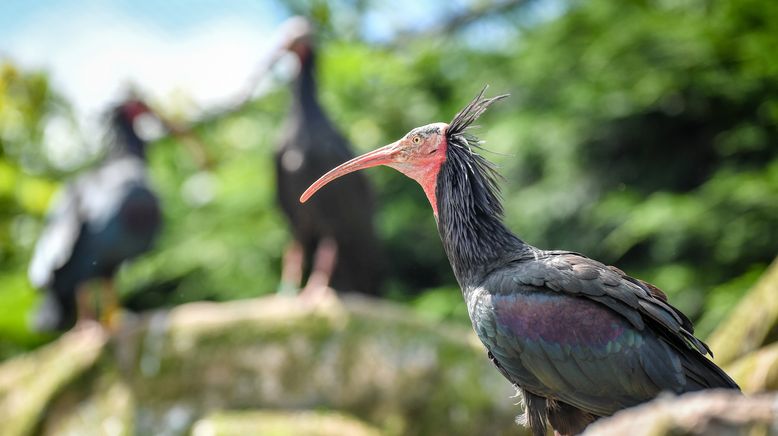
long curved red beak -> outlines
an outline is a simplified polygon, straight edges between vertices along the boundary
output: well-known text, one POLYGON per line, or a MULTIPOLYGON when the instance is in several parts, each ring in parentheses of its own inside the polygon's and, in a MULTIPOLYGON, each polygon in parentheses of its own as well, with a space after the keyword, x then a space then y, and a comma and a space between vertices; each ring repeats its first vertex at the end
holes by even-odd
POLYGON ((300 202, 304 203, 320 189, 332 181, 347 174, 363 169, 380 165, 386 165, 394 162, 396 154, 396 147, 399 141, 397 141, 352 159, 331 170, 322 176, 307 189, 300 197, 300 202))

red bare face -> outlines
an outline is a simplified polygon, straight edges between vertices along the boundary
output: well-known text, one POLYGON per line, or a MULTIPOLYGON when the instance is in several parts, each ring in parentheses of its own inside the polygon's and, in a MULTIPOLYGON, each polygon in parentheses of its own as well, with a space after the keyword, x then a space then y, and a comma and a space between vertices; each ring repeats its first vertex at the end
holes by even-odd
POLYGON ((437 215, 437 202, 435 193, 438 173, 442 164, 445 160, 447 143, 446 138, 447 123, 435 123, 413 129, 401 139, 378 149, 355 158, 331 170, 310 186, 301 197, 301 202, 307 201, 314 193, 333 180, 352 172, 362 169, 380 165, 385 165, 396 169, 419 183, 428 197, 436 217, 437 215))
POLYGON ((130 100, 122 105, 122 111, 127 119, 132 122, 139 116, 146 113, 150 113, 151 111, 149 107, 146 104, 139 100, 130 100))
POLYGON ((309 56, 312 50, 311 46, 311 42, 308 37, 296 39, 289 45, 288 50, 293 53, 299 58, 300 62, 304 62, 309 56))

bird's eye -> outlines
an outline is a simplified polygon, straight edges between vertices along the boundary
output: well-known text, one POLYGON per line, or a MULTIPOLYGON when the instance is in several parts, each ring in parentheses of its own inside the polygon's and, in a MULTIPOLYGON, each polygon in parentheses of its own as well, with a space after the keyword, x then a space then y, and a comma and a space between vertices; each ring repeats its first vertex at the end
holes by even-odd
POLYGON ((412 138, 412 140, 413 144, 417 145, 421 143, 422 141, 420 136, 416 135, 415 134, 412 138))

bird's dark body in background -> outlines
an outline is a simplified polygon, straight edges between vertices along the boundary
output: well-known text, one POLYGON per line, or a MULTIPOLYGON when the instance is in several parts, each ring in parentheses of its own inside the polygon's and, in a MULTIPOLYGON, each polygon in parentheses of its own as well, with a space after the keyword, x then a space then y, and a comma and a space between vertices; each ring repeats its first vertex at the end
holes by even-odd
POLYGON ((297 288, 302 275, 310 275, 309 283, 319 274, 320 285, 328 285, 339 291, 357 292, 376 295, 380 293, 385 264, 373 221, 373 194, 365 177, 361 173, 346 178, 321 193, 321 197, 307 204, 301 204, 298 200, 299 194, 321 174, 341 162, 353 157, 348 141, 334 126, 318 101, 315 74, 316 57, 309 26, 302 18, 294 18, 287 25, 287 37, 281 50, 294 53, 299 60, 299 71, 292 85, 292 104, 275 157, 278 199, 297 245, 286 253, 283 281, 294 282, 281 284, 297 288), (327 265, 326 257, 334 257, 334 267, 327 265), (295 254, 294 249, 303 251, 295 254))
POLYGON ((149 112, 148 106, 132 98, 110 112, 110 148, 106 157, 99 165, 66 185, 62 190, 48 217, 47 225, 37 243, 29 268, 31 284, 45 292, 44 301, 34 319, 34 327, 40 331, 69 329, 82 314, 77 314, 77 299, 82 297, 80 288, 91 279, 112 280, 119 266, 125 261, 141 254, 150 249, 161 223, 161 212, 157 197, 147 184, 145 160, 145 143, 134 130, 137 117, 149 112))
POLYGON ((327 183, 344 174, 377 165, 389 165, 419 182, 429 199, 437 220, 441 240, 464 296, 473 327, 499 371, 521 392, 525 403, 524 420, 536 436, 545 435, 548 423, 560 434, 577 434, 598 418, 651 399, 662 391, 678 393, 710 388, 737 388, 736 384, 705 355, 711 350, 693 335, 693 326, 686 316, 668 303, 665 295, 653 285, 631 277, 617 269, 573 252, 542 250, 525 243, 504 227, 496 173, 490 163, 476 153, 479 141, 465 130, 498 98, 484 99, 483 92, 448 124, 438 123, 414 129, 401 140, 347 162, 323 176, 302 195, 302 202, 327 183))

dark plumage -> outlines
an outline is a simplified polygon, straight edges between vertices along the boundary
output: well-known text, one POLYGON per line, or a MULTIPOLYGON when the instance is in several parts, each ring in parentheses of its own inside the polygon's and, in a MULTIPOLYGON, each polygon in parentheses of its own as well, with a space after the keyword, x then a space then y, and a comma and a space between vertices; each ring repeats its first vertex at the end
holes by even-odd
POLYGON ((464 296, 472 324, 495 366, 524 396, 526 411, 523 420, 536 435, 545 435, 547 423, 561 434, 579 434, 591 421, 648 400, 662 391, 680 393, 709 388, 738 388, 734 381, 706 357, 710 349, 693 335, 693 325, 686 316, 667 302, 666 296, 654 286, 575 252, 541 250, 524 242, 504 227, 496 173, 492 165, 476 152, 480 142, 465 130, 499 97, 486 99, 482 92, 448 124, 439 123, 415 129, 399 141, 355 159, 327 173, 302 196, 303 201, 329 181, 345 173, 380 164, 390 165, 418 181, 427 193, 436 215, 441 240, 464 296))
POLYGON ((323 192, 320 198, 307 204, 298 203, 298 195, 326 170, 352 157, 348 142, 333 125, 318 101, 315 76, 315 53, 308 24, 298 17, 289 24, 289 40, 283 49, 293 52, 300 60, 300 70, 292 85, 293 93, 291 110, 284 126, 282 138, 275 156, 278 200, 293 234, 303 251, 303 269, 312 274, 317 262, 316 256, 322 242, 327 238, 336 244, 335 265, 329 283, 337 291, 352 291, 370 294, 379 294, 384 275, 384 262, 381 248, 373 224, 373 194, 365 177, 359 174, 346 178, 323 192))
POLYGON ((77 316, 76 303, 78 288, 89 280, 98 278, 111 279, 122 262, 149 250, 161 223, 160 209, 157 198, 147 183, 145 163, 145 143, 134 130, 134 120, 150 110, 138 100, 129 100, 112 111, 110 120, 111 148, 105 159, 95 168, 81 175, 63 188, 48 217, 46 226, 36 245, 29 268, 31 284, 45 292, 44 301, 34 319, 34 327, 39 330, 66 330, 75 323, 77 316))

